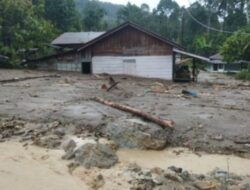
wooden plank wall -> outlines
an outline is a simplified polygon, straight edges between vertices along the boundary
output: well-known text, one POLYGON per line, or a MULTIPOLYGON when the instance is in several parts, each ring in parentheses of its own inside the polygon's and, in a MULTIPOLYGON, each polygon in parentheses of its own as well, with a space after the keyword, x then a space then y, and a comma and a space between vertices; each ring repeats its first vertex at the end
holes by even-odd
POLYGON ((172 46, 165 43, 147 34, 135 29, 131 27, 127 27, 122 30, 118 32, 115 33, 109 37, 98 42, 92 46, 92 56, 105 56, 103 55, 110 56, 143 56, 149 55, 147 56, 154 55, 172 55, 172 46))

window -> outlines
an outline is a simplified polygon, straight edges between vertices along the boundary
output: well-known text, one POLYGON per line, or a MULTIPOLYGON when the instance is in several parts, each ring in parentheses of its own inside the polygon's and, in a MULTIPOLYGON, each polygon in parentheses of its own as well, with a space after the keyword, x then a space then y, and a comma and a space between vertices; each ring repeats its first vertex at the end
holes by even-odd
POLYGON ((123 63, 136 63, 136 59, 123 59, 123 63))

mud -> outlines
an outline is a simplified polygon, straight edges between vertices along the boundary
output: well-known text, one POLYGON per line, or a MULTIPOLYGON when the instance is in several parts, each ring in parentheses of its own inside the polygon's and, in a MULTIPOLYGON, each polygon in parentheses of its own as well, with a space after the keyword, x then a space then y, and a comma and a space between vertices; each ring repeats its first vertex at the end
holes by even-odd
POLYGON ((218 76, 214 74, 210 75, 206 73, 200 75, 200 82, 187 84, 174 83, 167 81, 126 77, 114 77, 116 81, 121 81, 117 88, 108 93, 101 90, 101 85, 108 82, 108 77, 98 77, 83 75, 76 73, 67 73, 28 71, 16 70, 0 70, 0 78, 5 79, 19 77, 56 74, 62 77, 58 78, 50 78, 29 80, 13 83, 0 84, 0 117, 5 118, 15 117, 26 121, 41 122, 48 122, 59 121, 65 124, 71 124, 80 126, 85 129, 88 128, 93 131, 113 121, 117 118, 124 116, 129 119, 134 118, 133 116, 97 103, 90 101, 93 96, 98 96, 135 107, 164 118, 172 119, 175 123, 175 130, 172 139, 172 146, 184 146, 196 150, 204 150, 208 152, 227 153, 249 153, 250 149, 249 144, 237 144, 233 141, 242 140, 250 140, 250 87, 249 83, 235 80, 223 75, 218 76), (198 93, 198 97, 196 98, 185 96, 181 93, 183 89, 190 89, 198 93), (164 86, 164 93, 156 93, 148 92, 150 88, 158 86, 157 82, 164 86))
POLYGON ((0 83, 0 162, 0 189, 18 189, 22 190, 45 189, 42 184, 48 184, 51 189, 99 189, 103 190, 120 189, 200 189, 210 186, 214 189, 247 189, 250 182, 249 176, 250 134, 250 82, 238 81, 225 75, 201 73, 198 83, 176 83, 162 80, 137 78, 125 76, 114 76, 115 81, 119 81, 118 86, 109 92, 101 89, 103 84, 108 85, 108 76, 96 76, 82 75, 78 73, 48 72, 22 70, 0 70, 0 80, 39 76, 58 75, 58 78, 41 78, 9 83, 0 83), (111 142, 109 148, 115 151, 119 162, 112 167, 105 170, 96 167, 90 169, 77 165, 73 159, 61 159, 65 154, 63 150, 65 141, 73 137, 74 141, 73 150, 89 139, 95 143, 111 142), (128 105, 165 119, 172 119, 175 123, 172 134, 167 130, 127 113, 91 101, 94 95, 119 103, 128 105), (139 121, 149 126, 126 129, 126 124, 117 122, 121 119, 128 121, 139 121), (221 180, 216 178, 212 173, 217 167, 225 178, 221 180), (189 96, 182 94, 182 90, 190 90, 196 93, 197 97, 189 96), (165 149, 160 151, 144 150, 137 149, 165 149), (26 184, 24 179, 32 179, 26 184), (109 128, 112 124, 118 129, 109 128), (177 171, 172 171, 173 167, 177 167, 177 171), (154 126, 155 130, 151 130, 150 126, 154 126), (10 183, 15 179, 17 183, 10 183), (142 139, 137 139, 138 135, 142 139))

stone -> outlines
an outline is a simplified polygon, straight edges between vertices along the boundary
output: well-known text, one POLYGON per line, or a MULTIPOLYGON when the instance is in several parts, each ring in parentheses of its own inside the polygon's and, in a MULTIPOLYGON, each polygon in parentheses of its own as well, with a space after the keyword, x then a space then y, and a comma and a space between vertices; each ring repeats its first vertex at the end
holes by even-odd
POLYGON ((105 182, 104 177, 100 174, 98 175, 97 175, 91 183, 91 188, 94 189, 99 189, 104 186, 105 182))
POLYGON ((224 178, 228 177, 228 172, 219 170, 215 172, 214 176, 217 178, 224 178))
POLYGON ((63 141, 62 147, 65 152, 72 150, 74 150, 75 149, 77 145, 75 141, 71 139, 68 140, 64 142, 63 141))
POLYGON ((183 171, 180 175, 181 178, 185 181, 187 181, 190 177, 190 175, 188 171, 183 171))
POLYGON ((61 128, 57 128, 54 130, 54 134, 60 137, 64 136, 65 134, 66 133, 64 128, 60 127, 61 128))
POLYGON ((245 184, 241 186, 241 190, 250 190, 250 183, 246 183, 248 184, 245 184))
POLYGON ((218 184, 214 181, 197 181, 195 182, 194 183, 194 187, 198 188, 200 190, 212 190, 217 188, 218 184))
POLYGON ((182 183, 183 181, 183 179, 175 172, 169 169, 167 169, 166 171, 165 169, 164 175, 165 177, 171 180, 176 181, 182 183))
POLYGON ((163 185, 164 181, 164 177, 160 176, 156 176, 158 177, 153 177, 152 179, 155 184, 158 185, 163 185))
POLYGON ((118 162, 118 158, 114 151, 109 147, 107 145, 99 144, 100 143, 95 144, 87 143, 82 146, 75 151, 75 160, 87 168, 95 167, 102 168, 109 168, 114 165, 118 162))
POLYGON ((151 123, 146 123, 139 119, 132 119, 120 118, 116 120, 116 121, 109 124, 103 129, 103 133, 108 135, 112 141, 113 140, 120 148, 134 148, 145 149, 160 150, 165 148, 168 143, 168 141, 170 138, 169 134, 173 131, 167 129, 163 129, 159 126, 155 124, 151 123))
POLYGON ((54 149, 52 148, 58 148, 61 144, 61 140, 57 137, 59 136, 53 135, 48 135, 50 136, 46 136, 39 138, 38 138, 34 140, 34 144, 42 147, 54 149))
POLYGON ((217 135, 216 135, 211 138, 214 140, 219 141, 223 141, 224 139, 223 135, 221 134, 217 135))
POLYGON ((181 173, 182 172, 182 168, 179 168, 174 166, 171 166, 167 168, 177 173, 181 173))

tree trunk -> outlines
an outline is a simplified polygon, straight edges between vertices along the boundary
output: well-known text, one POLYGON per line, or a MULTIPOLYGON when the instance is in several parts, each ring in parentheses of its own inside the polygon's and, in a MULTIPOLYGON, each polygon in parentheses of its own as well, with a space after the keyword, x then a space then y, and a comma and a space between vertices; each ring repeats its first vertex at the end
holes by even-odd
POLYGON ((174 122, 170 120, 164 119, 164 120, 158 117, 150 115, 151 114, 146 113, 141 110, 130 107, 125 105, 117 104, 111 101, 105 100, 101 98, 97 97, 94 97, 93 100, 97 102, 114 108, 117 109, 127 112, 131 113, 144 119, 155 123, 159 125, 164 128, 168 128, 173 129, 174 122))

